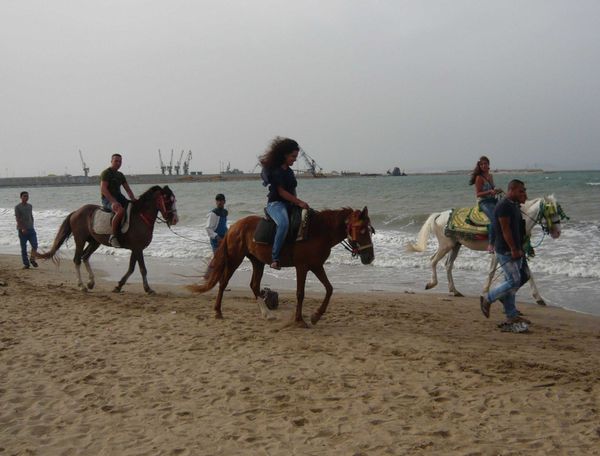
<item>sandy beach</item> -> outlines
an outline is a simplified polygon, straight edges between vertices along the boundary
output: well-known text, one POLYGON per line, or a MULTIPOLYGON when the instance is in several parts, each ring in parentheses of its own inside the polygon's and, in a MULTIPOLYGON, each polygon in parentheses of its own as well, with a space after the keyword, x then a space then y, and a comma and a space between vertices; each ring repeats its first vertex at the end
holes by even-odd
MULTIPOLYGON (((49 262, 22 272, 18 256, 4 255, 0 257, 0 436, 0 455, 368 455, 387 454, 530 455, 600 455, 600 318, 552 308, 520 305, 533 324, 530 334, 504 334, 495 327, 502 318, 500 306, 494 304, 490 321, 482 317, 476 297, 456 298, 443 294, 381 293, 347 294, 336 288, 327 315, 312 329, 283 328, 295 306, 294 292, 282 292, 275 322, 262 319, 249 289, 236 286, 224 296, 224 320, 214 320, 212 306, 215 293, 192 295, 180 286, 156 286, 157 296, 145 296, 139 283, 128 284, 120 295, 111 292, 114 282, 100 281, 91 293, 76 290, 72 263, 66 259, 59 270, 49 262)), ((324 293, 309 291, 305 306, 305 318, 316 308, 324 293)))

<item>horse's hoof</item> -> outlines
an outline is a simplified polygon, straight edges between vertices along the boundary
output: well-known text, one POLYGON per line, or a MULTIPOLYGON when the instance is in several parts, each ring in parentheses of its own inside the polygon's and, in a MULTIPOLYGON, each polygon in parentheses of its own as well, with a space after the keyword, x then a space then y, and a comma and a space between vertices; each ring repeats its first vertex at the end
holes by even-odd
POLYGON ((88 282, 87 287, 90 291, 91 290, 94 288, 95 284, 95 282, 88 282))
POLYGON ((111 291, 114 293, 119 293, 121 292, 121 288, 117 286, 111 291))
POLYGON ((79 287, 80 291, 81 291, 85 293, 89 290, 84 286, 82 285, 79 287))
POLYGON ((537 304, 541 306, 546 306, 546 304, 544 300, 542 299, 540 299, 536 301, 537 304))
POLYGON ((145 290, 148 295, 155 295, 156 293, 153 289, 149 288, 145 290))
POLYGON ((428 283, 427 285, 426 283, 425 289, 428 290, 434 287, 435 285, 428 283))
POLYGON ((223 319, 223 314, 220 312, 215 312, 215 319, 223 319))
POLYGON ((321 316, 320 314, 316 313, 311 316, 311 323, 314 325, 316 325, 319 320, 320 320, 321 316))
POLYGON ((458 297, 464 297, 464 295, 458 291, 454 291, 453 294, 453 296, 458 297))

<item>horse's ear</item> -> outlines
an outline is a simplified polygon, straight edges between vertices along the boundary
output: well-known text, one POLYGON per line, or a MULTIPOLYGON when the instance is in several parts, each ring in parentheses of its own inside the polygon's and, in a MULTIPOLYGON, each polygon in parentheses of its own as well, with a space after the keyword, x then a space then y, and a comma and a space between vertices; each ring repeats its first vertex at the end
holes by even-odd
POLYGON ((368 218, 368 210, 366 205, 361 212, 360 214, 360 218, 362 219, 364 219, 368 218))

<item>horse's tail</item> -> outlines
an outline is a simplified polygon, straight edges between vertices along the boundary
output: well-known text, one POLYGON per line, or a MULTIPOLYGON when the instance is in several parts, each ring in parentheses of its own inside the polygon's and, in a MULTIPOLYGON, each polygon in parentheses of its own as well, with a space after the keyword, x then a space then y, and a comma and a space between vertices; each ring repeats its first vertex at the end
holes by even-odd
POLYGON ((410 252, 423 252, 426 248, 429 237, 436 219, 441 213, 432 213, 428 218, 422 227, 418 234, 417 243, 407 243, 406 250, 410 252))
POLYGON ((195 285, 188 285, 186 288, 193 292, 202 293, 209 291, 220 281, 225 272, 228 262, 227 243, 229 235, 229 231, 224 237, 215 253, 213 258, 209 265, 204 279, 205 279, 204 283, 195 285))
POLYGON ((56 261, 54 257, 59 249, 66 240, 71 236, 72 232, 71 228, 70 219, 73 214, 74 213, 70 213, 65 219, 61 225, 53 243, 51 250, 45 253, 39 254, 41 253, 36 254, 36 258, 47 259, 52 258, 53 261, 56 261))

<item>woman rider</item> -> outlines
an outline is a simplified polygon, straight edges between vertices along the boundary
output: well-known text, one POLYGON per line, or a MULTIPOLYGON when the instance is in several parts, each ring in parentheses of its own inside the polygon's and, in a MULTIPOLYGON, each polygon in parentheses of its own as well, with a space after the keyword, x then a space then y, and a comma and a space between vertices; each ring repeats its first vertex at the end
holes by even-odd
POLYGON ((469 185, 475 184, 476 195, 478 199, 478 203, 480 210, 486 214, 490 221, 488 228, 488 252, 493 254, 494 248, 494 211, 497 201, 496 195, 503 191, 495 187, 492 174, 489 172, 490 166, 490 161, 486 156, 482 156, 478 161, 471 175, 469 185))
POLYGON ((273 219, 277 226, 272 252, 272 262, 270 267, 274 269, 280 269, 280 253, 283 246, 289 225, 289 219, 288 210, 292 205, 296 205, 304 209, 308 209, 308 204, 296 197, 297 180, 291 167, 297 159, 299 151, 299 145, 295 140, 288 138, 276 137, 263 155, 259 157, 259 161, 263 168, 261 175, 264 186, 269 186, 268 201, 266 210, 269 216, 273 219))

